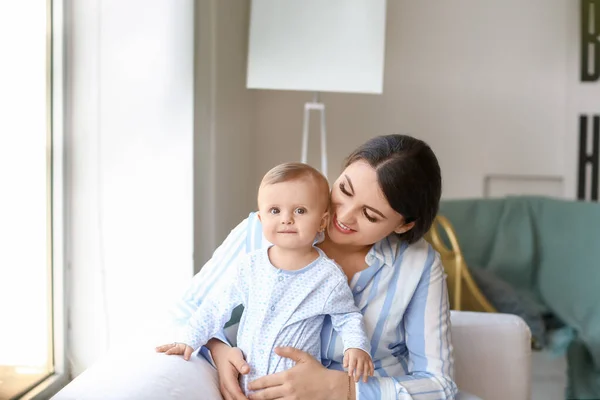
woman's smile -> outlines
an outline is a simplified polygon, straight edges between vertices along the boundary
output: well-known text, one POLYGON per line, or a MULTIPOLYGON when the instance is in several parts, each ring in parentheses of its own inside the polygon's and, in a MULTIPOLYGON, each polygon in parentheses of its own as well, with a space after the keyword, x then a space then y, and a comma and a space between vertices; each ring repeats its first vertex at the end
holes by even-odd
POLYGON ((344 234, 350 234, 356 232, 356 231, 350 228, 341 222, 337 219, 337 215, 334 215, 333 219, 334 225, 338 231, 344 234))

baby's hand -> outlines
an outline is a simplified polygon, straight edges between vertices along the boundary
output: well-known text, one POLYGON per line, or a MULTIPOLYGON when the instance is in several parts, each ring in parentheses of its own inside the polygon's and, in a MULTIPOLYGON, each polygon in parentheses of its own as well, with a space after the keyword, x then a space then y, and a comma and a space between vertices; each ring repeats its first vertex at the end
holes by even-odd
POLYGON ((364 351, 356 348, 351 348, 346 351, 344 355, 343 364, 344 368, 347 368, 349 376, 354 377, 356 383, 359 381, 361 375, 363 376, 363 380, 366 384, 368 376, 373 376, 374 368, 370 355, 364 351))
POLYGON ((189 360, 194 350, 193 348, 183 343, 174 342, 174 343, 158 346, 154 349, 158 352, 163 353, 167 355, 183 355, 183 357, 186 361, 189 360))

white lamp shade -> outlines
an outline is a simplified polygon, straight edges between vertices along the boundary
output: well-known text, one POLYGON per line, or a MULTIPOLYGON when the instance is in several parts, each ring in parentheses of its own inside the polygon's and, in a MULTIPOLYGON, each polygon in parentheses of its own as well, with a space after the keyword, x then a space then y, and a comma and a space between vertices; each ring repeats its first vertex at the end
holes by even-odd
POLYGON ((297 90, 323 92, 382 93, 384 61, 386 0, 252 0, 250 22, 247 80, 247 87, 257 89, 297 90))

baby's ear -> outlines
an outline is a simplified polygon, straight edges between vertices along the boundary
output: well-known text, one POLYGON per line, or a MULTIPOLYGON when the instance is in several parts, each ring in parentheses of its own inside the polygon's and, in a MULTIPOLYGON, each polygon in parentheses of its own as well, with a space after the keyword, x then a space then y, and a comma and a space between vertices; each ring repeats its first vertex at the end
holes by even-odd
POLYGON ((261 221, 262 223, 260 212, 259 210, 257 213, 257 216, 260 222, 261 221))
POLYGON ((323 214, 320 227, 320 232, 324 231, 326 228, 329 222, 329 212, 327 211, 323 214))

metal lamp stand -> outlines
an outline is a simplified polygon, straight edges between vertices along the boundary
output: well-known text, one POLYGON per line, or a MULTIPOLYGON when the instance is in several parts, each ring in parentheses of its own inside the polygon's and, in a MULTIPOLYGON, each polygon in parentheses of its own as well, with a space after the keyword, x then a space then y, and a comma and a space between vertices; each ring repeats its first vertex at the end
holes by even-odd
POLYGON ((310 112, 314 110, 319 111, 321 116, 320 120, 321 148, 321 171, 324 176, 327 177, 327 162, 326 139, 325 105, 319 99, 319 92, 315 92, 313 96, 313 102, 306 102, 304 106, 303 132, 302 141, 302 149, 301 162, 307 163, 308 144, 309 132, 310 112))

